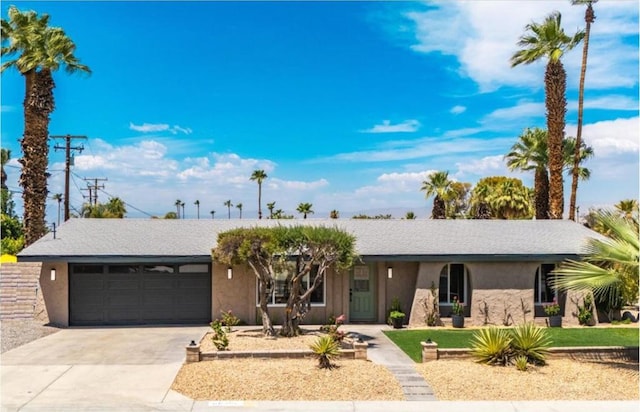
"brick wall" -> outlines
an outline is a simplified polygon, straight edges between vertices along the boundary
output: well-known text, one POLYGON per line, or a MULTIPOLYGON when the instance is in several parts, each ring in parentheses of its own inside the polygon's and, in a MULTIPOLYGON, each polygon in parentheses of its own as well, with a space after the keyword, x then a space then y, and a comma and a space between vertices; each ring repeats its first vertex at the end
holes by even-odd
POLYGON ((20 262, 18 263, 5 263, 0 266, 0 319, 31 319, 35 318, 39 320, 47 321, 46 312, 39 285, 39 281, 42 263, 20 262))

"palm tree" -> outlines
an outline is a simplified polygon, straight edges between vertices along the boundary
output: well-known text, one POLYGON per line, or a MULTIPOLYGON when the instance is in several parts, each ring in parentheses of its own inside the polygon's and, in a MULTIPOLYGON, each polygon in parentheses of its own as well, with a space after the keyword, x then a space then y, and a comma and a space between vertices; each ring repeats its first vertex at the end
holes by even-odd
POLYGON ((452 183, 448 178, 448 171, 439 171, 430 174, 427 180, 423 181, 422 191, 425 191, 425 197, 428 198, 434 196, 432 215, 432 219, 446 219, 446 213, 445 200, 447 197, 452 183))
POLYGON ((535 171, 534 180, 535 219, 548 219, 549 203, 549 180, 547 168, 548 163, 547 148, 547 134, 546 130, 538 128, 532 129, 527 129, 519 136, 519 140, 511 147, 511 151, 505 156, 509 170, 535 171))
POLYGON ((232 206, 231 200, 228 200, 224 202, 224 207, 225 205, 228 209, 228 219, 231 219, 230 210, 230 209, 233 205, 232 206))
POLYGON ((22 165, 20 180, 23 192, 25 235, 25 245, 29 245, 46 233, 45 216, 45 206, 47 198, 48 133, 49 117, 55 108, 53 90, 55 86, 52 74, 64 65, 66 72, 71 73, 80 71, 90 73, 90 68, 81 64, 74 54, 75 44, 60 27, 48 27, 49 16, 45 14, 39 16, 33 11, 22 12, 14 6, 10 6, 8 12, 9 20, 1 19, 1 39, 2 43, 1 54, 4 62, 0 68, 0 72, 12 67, 16 68, 25 78, 24 121, 25 126, 21 145, 24 156, 19 161, 22 165))
POLYGON ((194 206, 195 204, 197 208, 197 218, 199 221, 199 210, 200 202, 201 201, 197 200, 194 202, 194 206))
POLYGON ((214 220, 214 216, 216 212, 215 210, 211 210, 210 212, 212 220, 213 218, 214 220))
POLYGON ((310 203, 300 203, 297 208, 296 211, 301 214, 303 214, 303 218, 306 219, 308 214, 313 214, 314 212, 312 209, 312 204, 310 203))
POLYGON ((274 202, 267 203, 267 207, 270 213, 270 214, 269 218, 272 219, 274 218, 274 209, 276 204, 275 200, 274 202))
POLYGON ((180 209, 182 202, 180 199, 177 199, 175 203, 175 205, 177 209, 177 217, 179 220, 180 216, 180 209))
POLYGON ((566 107, 566 73, 561 60, 563 53, 575 47, 583 38, 584 32, 578 31, 573 37, 566 35, 561 26, 561 13, 553 12, 540 24, 534 22, 527 25, 525 34, 521 36, 518 45, 523 47, 511 57, 511 66, 514 67, 521 64, 530 64, 546 57, 547 61, 545 76, 545 100, 548 141, 548 164, 550 176, 549 203, 549 218, 554 219, 562 219, 563 209, 563 167, 562 140, 564 136, 566 107))
POLYGON ((576 141, 572 173, 572 181, 569 212, 569 219, 576 221, 575 213, 580 161, 580 149, 582 142, 583 111, 584 101, 584 86, 586 74, 588 51, 591 25, 595 20, 595 14, 591 5, 599 0, 572 0, 572 5, 587 5, 585 12, 585 24, 586 24, 584 37, 583 50, 579 88, 578 105, 578 111, 576 141))
POLYGON ((63 195, 59 193, 58 194, 54 194, 52 197, 53 200, 57 200, 58 204, 57 219, 57 223, 58 227, 60 225, 61 213, 61 204, 63 199, 63 195))
MULTIPOLYGON (((585 181, 589 179, 591 174, 591 170, 581 166, 583 162, 593 157, 594 155, 594 151, 592 147, 586 145, 582 140, 579 152, 578 175, 579 179, 585 181)), ((574 154, 576 150, 577 138, 569 137, 563 139, 563 151, 565 166, 565 171, 570 171, 572 174, 574 162, 574 154)))
POLYGON ((338 219, 339 217, 339 211, 335 209, 330 211, 330 218, 333 219, 338 219))
POLYGON ((7 175, 5 171, 5 166, 8 162, 10 159, 11 155, 11 151, 7 149, 3 148, 1 148, 1 172, 0 185, 1 189, 6 190, 8 189, 7 184, 6 186, 7 175))
POLYGON ((416 219, 416 216, 414 212, 412 211, 408 211, 407 213, 406 211, 405 219, 409 220, 413 220, 416 219))
POLYGON ((181 218, 184 219, 185 217, 185 203, 183 202, 182 201, 180 205, 182 210, 182 214, 181 218))
POLYGON ((242 213, 243 205, 242 203, 238 203, 237 205, 236 203, 236 206, 239 210, 239 218, 242 219, 242 213))
POLYGON ((639 204, 637 199, 626 199, 620 201, 616 204, 614 206, 619 215, 628 220, 637 220, 639 212, 639 204))
POLYGON ((627 296, 627 300, 637 298, 638 286, 639 244, 638 229, 637 223, 626 219, 611 211, 601 210, 594 213, 594 217, 598 224, 605 228, 608 238, 604 239, 591 238, 586 249, 587 255, 582 261, 567 260, 559 269, 553 272, 557 275, 551 285, 561 290, 570 290, 578 292, 593 292, 599 300, 614 304, 623 288, 629 290, 631 296, 627 296), (631 287, 625 288, 629 283, 631 287))
POLYGON ((106 206, 108 213, 114 217, 123 218, 126 213, 126 209, 125 204, 123 200, 117 197, 112 197, 109 201, 106 206))
POLYGON ((254 170, 250 178, 250 180, 255 181, 258 183, 258 219, 262 219, 261 203, 261 199, 262 193, 261 192, 262 182, 267 178, 267 174, 262 170, 254 170))

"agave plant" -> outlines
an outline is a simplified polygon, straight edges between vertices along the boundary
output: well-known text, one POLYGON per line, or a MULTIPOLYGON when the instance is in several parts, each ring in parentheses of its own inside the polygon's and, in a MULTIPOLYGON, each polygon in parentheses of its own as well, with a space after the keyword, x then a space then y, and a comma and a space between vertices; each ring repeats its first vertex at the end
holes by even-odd
POLYGON ((494 327, 480 329, 472 335, 471 351, 472 355, 477 358, 477 362, 493 365, 506 365, 510 360, 512 354, 511 343, 512 339, 506 330, 494 327))
POLYGON ((335 365, 331 363, 340 355, 339 351, 340 347, 338 342, 333 339, 332 336, 320 336, 310 347, 319 363, 318 367, 321 369, 332 369, 335 365))
POLYGON ((537 327, 531 321, 517 326, 511 331, 511 346, 515 356, 521 357, 525 357, 529 363, 541 365, 545 364, 545 359, 548 354, 548 349, 551 343, 548 337, 545 329, 537 327))

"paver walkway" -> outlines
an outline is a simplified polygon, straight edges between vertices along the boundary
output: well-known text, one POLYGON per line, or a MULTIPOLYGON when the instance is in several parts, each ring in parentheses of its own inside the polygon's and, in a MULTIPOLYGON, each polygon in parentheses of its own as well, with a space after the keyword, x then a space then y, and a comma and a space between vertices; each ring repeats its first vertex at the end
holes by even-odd
POLYGON ((378 364, 385 366, 388 370, 392 372, 400 384, 407 401, 437 401, 432 389, 424 379, 422 375, 417 372, 414 361, 394 344, 381 330, 388 329, 388 325, 345 325, 343 328, 352 332, 358 333, 369 345, 367 352, 368 359, 378 364))

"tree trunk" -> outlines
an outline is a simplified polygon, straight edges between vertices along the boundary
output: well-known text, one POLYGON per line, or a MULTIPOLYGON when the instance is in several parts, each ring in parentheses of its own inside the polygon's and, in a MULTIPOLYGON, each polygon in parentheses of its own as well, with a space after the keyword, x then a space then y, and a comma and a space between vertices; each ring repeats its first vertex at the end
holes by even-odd
POLYGON ((432 219, 446 219, 446 209, 444 200, 443 200, 438 196, 437 195, 434 199, 432 214, 432 219))
POLYGON ((291 337, 298 336, 300 333, 299 321, 300 323, 300 311, 298 310, 300 295, 300 284, 302 277, 301 275, 296 275, 292 281, 290 286, 289 295, 287 299, 287 303, 285 309, 285 319, 281 330, 280 335, 287 337, 291 337))
POLYGON ((580 153, 582 142, 583 110, 584 102, 584 87, 587 65, 588 50, 591 24, 596 19, 591 5, 589 2, 585 14, 585 20, 586 24, 584 40, 581 70, 579 86, 578 111, 576 138, 576 144, 574 156, 574 161, 572 173, 572 178, 571 193, 569 211, 569 219, 576 221, 576 214, 575 216, 578 183, 579 177, 580 153))
POLYGON ((258 218, 261 219, 262 219, 261 201, 261 184, 259 181, 258 186, 259 190, 258 197, 258 207, 259 205, 258 212, 258 218))
POLYGON ((547 113, 548 147, 549 171, 550 176, 549 193, 549 214, 551 219, 562 219, 563 215, 563 167, 564 163, 562 145, 562 141, 564 136, 566 105, 566 73, 560 60, 550 60, 547 65, 545 76, 545 102, 547 113))
POLYGON ((20 178, 20 184, 23 189, 25 245, 30 245, 46 233, 45 214, 46 201, 48 192, 47 188, 48 145, 48 132, 49 116, 54 108, 53 92, 54 84, 50 71, 44 70, 37 72, 32 70, 24 74, 26 82, 26 93, 24 103, 24 133, 21 143, 23 156, 19 161, 22 165, 22 172, 20 178))
POLYGON ((264 335, 270 337, 275 336, 276 333, 269 315, 268 308, 268 303, 269 289, 267 284, 268 283, 262 280, 259 280, 259 306, 261 311, 262 325, 263 326, 262 330, 264 335))
POLYGON ((549 219, 549 181, 547 169, 536 169, 534 181, 535 191, 535 215, 537 220, 549 219))

